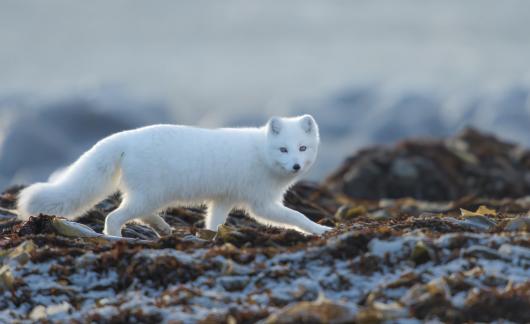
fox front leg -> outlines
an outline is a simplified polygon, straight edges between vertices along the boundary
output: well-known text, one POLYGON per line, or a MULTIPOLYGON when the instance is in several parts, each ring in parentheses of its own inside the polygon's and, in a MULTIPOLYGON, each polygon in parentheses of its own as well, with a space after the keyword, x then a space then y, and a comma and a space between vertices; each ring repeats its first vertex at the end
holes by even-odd
POLYGON ((303 232, 318 235, 320 235, 330 230, 332 228, 315 223, 306 217, 306 216, 299 212, 286 207, 279 203, 275 203, 271 205, 254 206, 251 208, 254 216, 260 221, 270 225, 288 228, 294 228, 303 232))
POLYGON ((208 211, 205 220, 205 228, 213 231, 217 231, 219 225, 224 224, 229 213, 233 207, 231 204, 223 201, 215 201, 208 206, 208 211))

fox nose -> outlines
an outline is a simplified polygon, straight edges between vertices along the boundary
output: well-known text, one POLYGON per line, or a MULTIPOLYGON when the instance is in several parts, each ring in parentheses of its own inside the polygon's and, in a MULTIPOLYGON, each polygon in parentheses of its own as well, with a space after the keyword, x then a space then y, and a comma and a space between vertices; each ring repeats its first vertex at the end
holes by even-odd
POLYGON ((293 170, 298 171, 299 171, 301 167, 300 166, 298 163, 293 165, 293 170))

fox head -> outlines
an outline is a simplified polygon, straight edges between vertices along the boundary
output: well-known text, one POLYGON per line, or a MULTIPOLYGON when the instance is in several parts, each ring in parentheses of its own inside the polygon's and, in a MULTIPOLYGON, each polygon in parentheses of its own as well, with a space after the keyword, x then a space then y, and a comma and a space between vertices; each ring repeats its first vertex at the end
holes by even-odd
POLYGON ((304 115, 297 117, 289 118, 273 117, 269 120, 266 126, 266 158, 268 166, 276 173, 282 176, 298 176, 308 171, 315 161, 317 156, 319 143, 319 131, 317 123, 311 115, 304 115))

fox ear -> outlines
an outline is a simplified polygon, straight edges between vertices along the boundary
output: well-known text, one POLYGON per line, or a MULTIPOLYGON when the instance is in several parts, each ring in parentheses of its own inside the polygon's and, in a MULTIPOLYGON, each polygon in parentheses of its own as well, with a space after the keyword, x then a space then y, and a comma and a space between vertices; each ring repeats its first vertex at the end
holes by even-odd
POLYGON ((273 117, 269 120, 268 124, 268 128, 271 133, 275 135, 278 135, 280 132, 282 128, 282 123, 280 118, 278 117, 273 117))
POLYGON ((316 123, 314 119, 311 115, 303 115, 300 120, 301 125, 303 130, 307 133, 309 134, 313 132, 315 128, 316 123))

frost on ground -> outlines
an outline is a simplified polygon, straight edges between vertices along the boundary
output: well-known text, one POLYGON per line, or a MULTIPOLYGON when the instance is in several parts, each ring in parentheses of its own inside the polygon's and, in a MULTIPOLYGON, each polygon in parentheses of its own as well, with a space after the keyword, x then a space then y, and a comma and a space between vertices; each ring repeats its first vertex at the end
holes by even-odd
MULTIPOLYGON (((297 232, 261 226, 236 210, 215 237, 203 228, 202 209, 172 208, 163 215, 175 230, 171 236, 158 239, 153 231, 141 224, 128 224, 123 233, 129 240, 109 241, 99 236, 75 237, 79 227, 64 228, 69 224, 51 216, 34 217, 22 225, 12 212, 19 188, 12 188, 0 195, 0 322, 47 320, 51 322, 100 322, 247 323, 354 322, 367 323, 407 321, 411 323, 431 320, 449 322, 488 322, 493 321, 530 322, 530 218, 525 216, 530 208, 530 198, 488 199, 468 196, 444 203, 426 202, 409 198, 364 200, 352 198, 311 183, 299 183, 286 196, 286 205, 299 210, 315 221, 336 228, 323 237, 305 236, 297 232)), ((114 195, 77 220, 100 233, 105 215, 116 207, 120 198, 114 195)))
MULTIPOLYGON (((487 321, 505 319, 516 322, 530 321, 530 238, 525 225, 514 231, 505 230, 517 220, 517 209, 527 208, 528 200, 490 201, 489 215, 484 214, 494 225, 487 229, 482 226, 473 227, 473 216, 451 208, 438 214, 428 213, 423 209, 448 208, 406 199, 380 202, 357 202, 353 208, 343 208, 335 215, 322 211, 321 223, 334 223, 338 229, 322 238, 301 236, 297 232, 261 227, 240 213, 232 215, 228 226, 211 241, 198 238, 194 234, 201 222, 200 211, 177 209, 168 211, 166 217, 176 229, 173 235, 153 242, 137 241, 109 242, 100 238, 72 238, 54 234, 53 217, 42 216, 20 225, 6 214, 3 222, 0 315, 4 321, 48 319, 54 321, 100 322, 134 320, 142 322, 158 321, 193 322, 226 322, 234 318, 238 323, 262 321, 297 322, 312 316, 323 322, 330 319, 365 322, 402 319, 457 321, 487 321)), ((300 185, 290 194, 302 200, 317 195, 330 207, 331 201, 324 191, 309 185, 300 185)), ((127 230, 130 236, 151 230, 134 223, 127 230)), ((90 213, 95 220, 101 208, 90 213)), ((9 199, 9 193, 3 193, 4 202, 9 199)), ((84 222, 97 229, 84 217, 84 222)))

